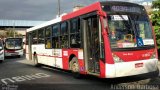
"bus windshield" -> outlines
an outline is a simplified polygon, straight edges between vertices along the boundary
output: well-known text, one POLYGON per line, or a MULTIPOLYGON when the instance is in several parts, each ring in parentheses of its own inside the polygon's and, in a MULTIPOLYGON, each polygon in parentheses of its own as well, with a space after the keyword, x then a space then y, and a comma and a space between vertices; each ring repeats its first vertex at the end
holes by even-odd
POLYGON ((147 16, 146 15, 136 14, 121 14, 117 13, 119 14, 111 14, 107 16, 109 29, 109 36, 112 48, 129 48, 138 47, 149 46, 153 46, 154 44, 154 40, 152 36, 152 32, 151 28, 150 23, 147 16))
POLYGON ((8 38, 5 42, 5 47, 8 49, 22 49, 22 39, 18 38, 13 38, 15 39, 11 38, 9 40, 8 38))
POLYGON ((0 50, 4 49, 3 48, 3 41, 0 40, 0 50))

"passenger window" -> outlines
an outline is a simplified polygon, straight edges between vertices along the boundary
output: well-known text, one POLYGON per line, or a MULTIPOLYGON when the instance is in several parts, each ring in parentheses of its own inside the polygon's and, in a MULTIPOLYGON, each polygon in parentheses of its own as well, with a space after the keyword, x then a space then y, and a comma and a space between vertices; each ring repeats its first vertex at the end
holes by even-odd
POLYGON ((44 42, 44 29, 40 29, 39 31, 38 29, 38 44, 43 44, 44 42))
POLYGON ((46 27, 45 30, 45 46, 48 50, 49 49, 52 47, 51 41, 52 41, 51 35, 51 31, 52 31, 50 26, 48 27, 46 27))
POLYGON ((60 44, 61 48, 68 48, 68 23, 67 22, 63 22, 61 25, 61 29, 60 30, 61 34, 60 39, 60 44))
POLYGON ((51 35, 51 27, 47 27, 45 31, 45 37, 50 37, 51 35))
POLYGON ((37 44, 38 40, 37 35, 37 30, 36 30, 32 32, 32 44, 37 44))
POLYGON ((52 48, 59 48, 60 44, 59 46, 60 43, 59 42, 60 31, 59 30, 59 24, 56 24, 52 26, 52 48))
POLYGON ((51 38, 46 38, 45 42, 46 40, 45 45, 45 47, 48 49, 52 48, 51 47, 51 38))
POLYGON ((80 32, 80 19, 73 19, 72 21, 71 19, 71 24, 70 37, 70 47, 73 48, 80 48, 81 46, 80 32))

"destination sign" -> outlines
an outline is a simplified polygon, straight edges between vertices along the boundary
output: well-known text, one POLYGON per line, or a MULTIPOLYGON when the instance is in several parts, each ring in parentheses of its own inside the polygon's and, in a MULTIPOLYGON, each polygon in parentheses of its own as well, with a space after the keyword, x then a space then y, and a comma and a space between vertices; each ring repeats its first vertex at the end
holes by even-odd
POLYGON ((138 7, 124 6, 111 6, 111 10, 113 11, 120 12, 132 12, 141 13, 141 9, 138 7))

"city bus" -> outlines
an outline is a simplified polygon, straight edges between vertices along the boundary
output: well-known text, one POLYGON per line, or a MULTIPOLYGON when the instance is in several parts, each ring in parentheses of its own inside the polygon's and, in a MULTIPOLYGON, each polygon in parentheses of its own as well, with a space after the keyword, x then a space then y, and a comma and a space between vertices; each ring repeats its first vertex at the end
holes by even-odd
POLYGON ((62 69, 71 71, 76 77, 82 74, 89 75, 93 75, 102 78, 113 78, 131 76, 145 74, 154 72, 158 70, 157 65, 158 62, 157 49, 154 32, 144 7, 135 3, 114 1, 106 1, 102 2, 96 2, 80 9, 54 19, 47 22, 28 29, 27 28, 26 35, 26 58, 29 60, 33 60, 35 66, 46 65, 62 69))
POLYGON ((2 39, 0 39, 0 62, 1 64, 4 60, 4 44, 2 39))
POLYGON ((20 57, 23 56, 23 43, 22 38, 18 38, 11 37, 7 38, 6 38, 4 42, 5 48, 5 57, 12 56, 16 56, 20 57))

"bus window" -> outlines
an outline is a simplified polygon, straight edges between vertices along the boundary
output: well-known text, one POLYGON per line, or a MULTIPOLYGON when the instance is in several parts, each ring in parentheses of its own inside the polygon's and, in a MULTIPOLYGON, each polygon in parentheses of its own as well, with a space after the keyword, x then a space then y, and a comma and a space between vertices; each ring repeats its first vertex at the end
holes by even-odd
POLYGON ((70 38, 70 47, 73 48, 80 48, 81 46, 80 33, 80 20, 78 19, 74 19, 72 20, 71 21, 71 25, 70 38))
POLYGON ((40 44, 44 43, 44 29, 40 29, 39 31, 38 29, 38 44, 40 44))
POLYGON ((37 30, 36 30, 32 32, 32 44, 37 44, 38 40, 37 35, 37 30))
POLYGON ((61 32, 60 30, 61 34, 60 38, 60 42, 61 46, 60 44, 61 48, 67 48, 68 46, 68 23, 67 22, 63 22, 61 25, 61 30, 60 28, 61 32))
POLYGON ((51 42, 51 27, 50 26, 46 28, 45 31, 45 46, 48 50, 49 49, 52 47, 51 42))
POLYGON ((58 37, 59 35, 59 33, 58 24, 54 25, 53 25, 52 29, 53 27, 52 32, 52 37, 58 37))
POLYGON ((51 37, 51 27, 47 27, 45 30, 45 37, 51 37))
POLYGON ((52 48, 59 48, 59 33, 60 35, 59 30, 59 24, 56 24, 52 26, 52 48))
POLYGON ((46 41, 45 45, 47 49, 51 48, 51 39, 46 39, 46 41))
POLYGON ((3 42, 4 41, 0 40, 0 50, 4 49, 3 48, 3 42))

